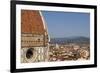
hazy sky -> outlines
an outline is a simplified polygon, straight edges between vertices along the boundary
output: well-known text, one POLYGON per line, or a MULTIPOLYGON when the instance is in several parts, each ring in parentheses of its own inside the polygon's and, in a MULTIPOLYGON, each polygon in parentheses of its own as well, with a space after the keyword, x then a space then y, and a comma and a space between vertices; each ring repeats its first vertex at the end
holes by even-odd
POLYGON ((68 12, 60 12, 46 11, 42 11, 42 13, 47 24, 48 30, 50 37, 69 37, 78 36, 82 36, 89 37, 90 35, 90 14, 88 13, 82 13, 68 12))

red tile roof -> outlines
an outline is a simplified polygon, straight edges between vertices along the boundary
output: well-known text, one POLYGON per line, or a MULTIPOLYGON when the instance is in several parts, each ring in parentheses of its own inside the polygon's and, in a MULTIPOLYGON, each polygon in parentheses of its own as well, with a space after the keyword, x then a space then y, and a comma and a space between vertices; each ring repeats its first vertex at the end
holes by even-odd
POLYGON ((40 11, 32 10, 21 10, 21 32, 23 33, 27 33, 40 34, 44 34, 45 31, 43 23, 42 18, 39 12, 40 11))

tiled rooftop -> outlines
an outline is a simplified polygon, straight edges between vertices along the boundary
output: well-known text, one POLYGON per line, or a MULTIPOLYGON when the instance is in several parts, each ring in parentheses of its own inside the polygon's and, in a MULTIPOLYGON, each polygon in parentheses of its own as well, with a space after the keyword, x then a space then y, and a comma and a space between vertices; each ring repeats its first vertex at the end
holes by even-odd
POLYGON ((32 10, 21 10, 21 32, 23 33, 27 33, 40 34, 44 34, 45 31, 43 23, 42 18, 39 12, 40 11, 32 10))

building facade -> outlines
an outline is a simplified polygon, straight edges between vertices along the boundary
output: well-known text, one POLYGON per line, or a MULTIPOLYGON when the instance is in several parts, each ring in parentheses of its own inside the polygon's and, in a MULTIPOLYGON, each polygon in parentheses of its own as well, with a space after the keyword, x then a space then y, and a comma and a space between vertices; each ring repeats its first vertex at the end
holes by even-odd
POLYGON ((43 17, 41 11, 31 10, 21 10, 21 61, 22 63, 26 63, 41 62, 48 61, 48 54, 49 46, 48 48, 49 44, 49 40, 47 26, 43 17))

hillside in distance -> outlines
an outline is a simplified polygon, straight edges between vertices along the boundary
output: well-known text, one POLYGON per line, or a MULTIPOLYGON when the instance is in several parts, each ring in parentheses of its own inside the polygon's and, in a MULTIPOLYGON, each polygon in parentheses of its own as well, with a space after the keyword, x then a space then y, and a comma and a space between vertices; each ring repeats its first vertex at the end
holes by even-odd
POLYGON ((50 38, 50 44, 57 44, 55 43, 60 44, 66 44, 71 43, 84 44, 89 44, 90 42, 90 38, 89 37, 85 37, 80 36, 76 37, 72 37, 60 38, 50 38))

